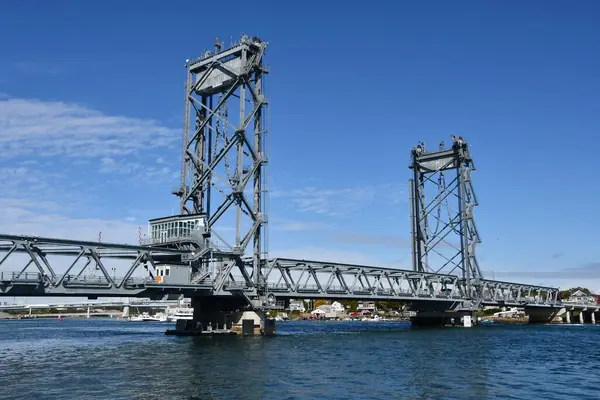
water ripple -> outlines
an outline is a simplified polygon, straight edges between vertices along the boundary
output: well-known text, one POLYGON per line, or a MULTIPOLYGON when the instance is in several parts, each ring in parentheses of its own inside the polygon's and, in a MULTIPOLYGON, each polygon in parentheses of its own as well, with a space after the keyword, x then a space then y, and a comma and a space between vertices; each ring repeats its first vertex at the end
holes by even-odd
POLYGON ((178 338, 164 335, 165 324, 126 323, 113 320, 66 320, 0 321, 0 379, 1 395, 11 399, 247 399, 452 399, 597 398, 600 326, 530 326, 526 325, 490 326, 466 329, 418 330, 405 323, 335 323, 289 322, 278 324, 279 335, 271 338, 253 337, 178 338))

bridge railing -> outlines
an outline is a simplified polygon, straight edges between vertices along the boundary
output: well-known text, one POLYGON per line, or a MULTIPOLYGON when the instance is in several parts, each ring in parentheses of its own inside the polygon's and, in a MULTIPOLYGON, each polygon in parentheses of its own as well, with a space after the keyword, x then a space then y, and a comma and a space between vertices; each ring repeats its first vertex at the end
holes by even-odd
MULTIPOLYGON (((55 275, 55 281, 61 281, 64 286, 74 285, 108 285, 112 283, 104 276, 98 275, 55 275)), ((43 283, 45 276, 40 273, 32 272, 0 271, 0 282, 5 282, 13 284, 20 283, 43 283)), ((127 285, 149 283, 156 282, 150 277, 138 276, 134 276, 126 279, 124 283, 127 285)), ((122 282, 124 277, 112 277, 113 282, 122 282)))
POLYGON ((176 234, 166 236, 151 238, 153 237, 142 238, 142 245, 150 245, 167 244, 188 241, 193 241, 198 243, 202 243, 203 239, 202 232, 194 230, 187 232, 179 232, 176 234))
POLYGON ((591 300, 593 299, 587 300, 580 299, 576 300, 571 300, 567 299, 562 302, 564 305, 573 306, 573 305, 577 306, 581 306, 600 307, 600 303, 596 302, 596 300, 591 300))
POLYGON ((43 278, 42 274, 38 272, 27 272, 5 271, 7 272, 0 271, 0 282, 4 281, 5 282, 41 282, 43 278))

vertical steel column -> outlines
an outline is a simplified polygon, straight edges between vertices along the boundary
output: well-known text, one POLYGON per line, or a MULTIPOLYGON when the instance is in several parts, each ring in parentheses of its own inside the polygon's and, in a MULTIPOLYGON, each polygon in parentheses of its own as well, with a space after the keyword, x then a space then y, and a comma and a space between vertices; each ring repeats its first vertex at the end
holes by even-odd
POLYGON ((188 101, 188 97, 191 90, 192 79, 192 75, 190 71, 186 70, 185 96, 184 99, 184 118, 182 134, 182 143, 181 176, 181 188, 173 193, 180 196, 180 213, 184 215, 185 209, 185 200, 187 193, 187 160, 188 158, 186 153, 189 139, 189 131, 190 107, 188 101))
POLYGON ((411 245, 412 265, 414 271, 419 271, 417 264, 416 248, 417 242, 416 235, 416 231, 415 224, 416 226, 415 215, 415 198, 414 179, 409 179, 410 208, 411 228, 411 245))
MULTIPOLYGON (((254 193, 254 214, 260 219, 262 224, 264 223, 262 195, 263 195, 261 184, 262 184, 262 168, 257 168, 254 173, 253 179, 254 193)), ((261 233, 261 229, 256 229, 254 235, 253 264, 252 262, 254 283, 257 287, 261 282, 261 259, 263 255, 261 250, 261 233)), ((254 150, 261 163, 263 162, 262 126, 263 118, 262 107, 260 107, 255 114, 254 125, 254 150)), ((256 75, 254 88, 258 101, 262 101, 263 94, 262 79, 262 71, 257 71, 256 75)))
POLYGON ((467 288, 468 298, 470 298, 472 294, 469 263, 469 253, 468 255, 469 248, 468 227, 466 224, 466 219, 465 215, 466 211, 466 204, 464 183, 463 179, 464 173, 464 168, 458 153, 459 149, 455 149, 457 162, 458 196, 458 207, 459 225, 461 253, 462 277, 465 280, 467 288))

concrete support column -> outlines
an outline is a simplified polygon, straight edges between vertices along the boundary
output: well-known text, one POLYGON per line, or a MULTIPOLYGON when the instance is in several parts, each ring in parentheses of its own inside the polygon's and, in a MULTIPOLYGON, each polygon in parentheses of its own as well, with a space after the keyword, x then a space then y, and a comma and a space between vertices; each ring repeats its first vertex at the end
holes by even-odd
POLYGON ((584 324, 585 320, 584 322, 584 311, 581 311, 579 315, 579 322, 580 324, 584 324))
POLYGON ((572 323, 571 318, 572 317, 571 314, 572 314, 571 311, 567 311, 565 315, 566 315, 566 323, 570 324, 572 323))
POLYGON ((177 321, 175 330, 166 332, 169 334, 184 335, 219 334, 270 335, 275 334, 275 321, 267 319, 262 312, 247 310, 248 303, 245 298, 234 296, 205 296, 192 298, 192 306, 194 310, 193 321, 181 320, 177 321))
POLYGON ((526 315, 528 315, 529 319, 529 323, 550 323, 554 318, 560 309, 558 308, 548 308, 526 307, 525 310, 526 315))
POLYGON ((127 305, 123 307, 123 311, 122 316, 124 318, 128 318, 130 315, 130 307, 127 305))
POLYGON ((89 320, 90 316, 90 306, 88 306, 87 309, 87 317, 89 320))
POLYGON ((463 327, 472 327, 473 325, 473 316, 471 315, 464 315, 463 318, 463 327))
POLYGON ((595 314, 595 312, 591 312, 591 323, 594 324, 596 323, 595 314))
POLYGON ((413 326, 418 327, 472 327, 478 324, 476 313, 471 311, 458 311, 454 312, 436 311, 418 311, 415 315, 411 316, 410 320, 413 326))

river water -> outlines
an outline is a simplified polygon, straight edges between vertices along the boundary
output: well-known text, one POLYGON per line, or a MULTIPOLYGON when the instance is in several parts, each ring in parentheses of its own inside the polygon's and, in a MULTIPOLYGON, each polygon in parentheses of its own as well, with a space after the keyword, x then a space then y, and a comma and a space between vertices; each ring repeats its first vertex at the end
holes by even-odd
POLYGON ((164 330, 174 324, 125 322, 111 319, 41 320, 0 321, 0 398, 15 399, 367 399, 600 399, 600 325, 492 325, 473 328, 415 329, 406 323, 384 322, 279 322, 277 337, 176 337, 164 335, 164 330))

